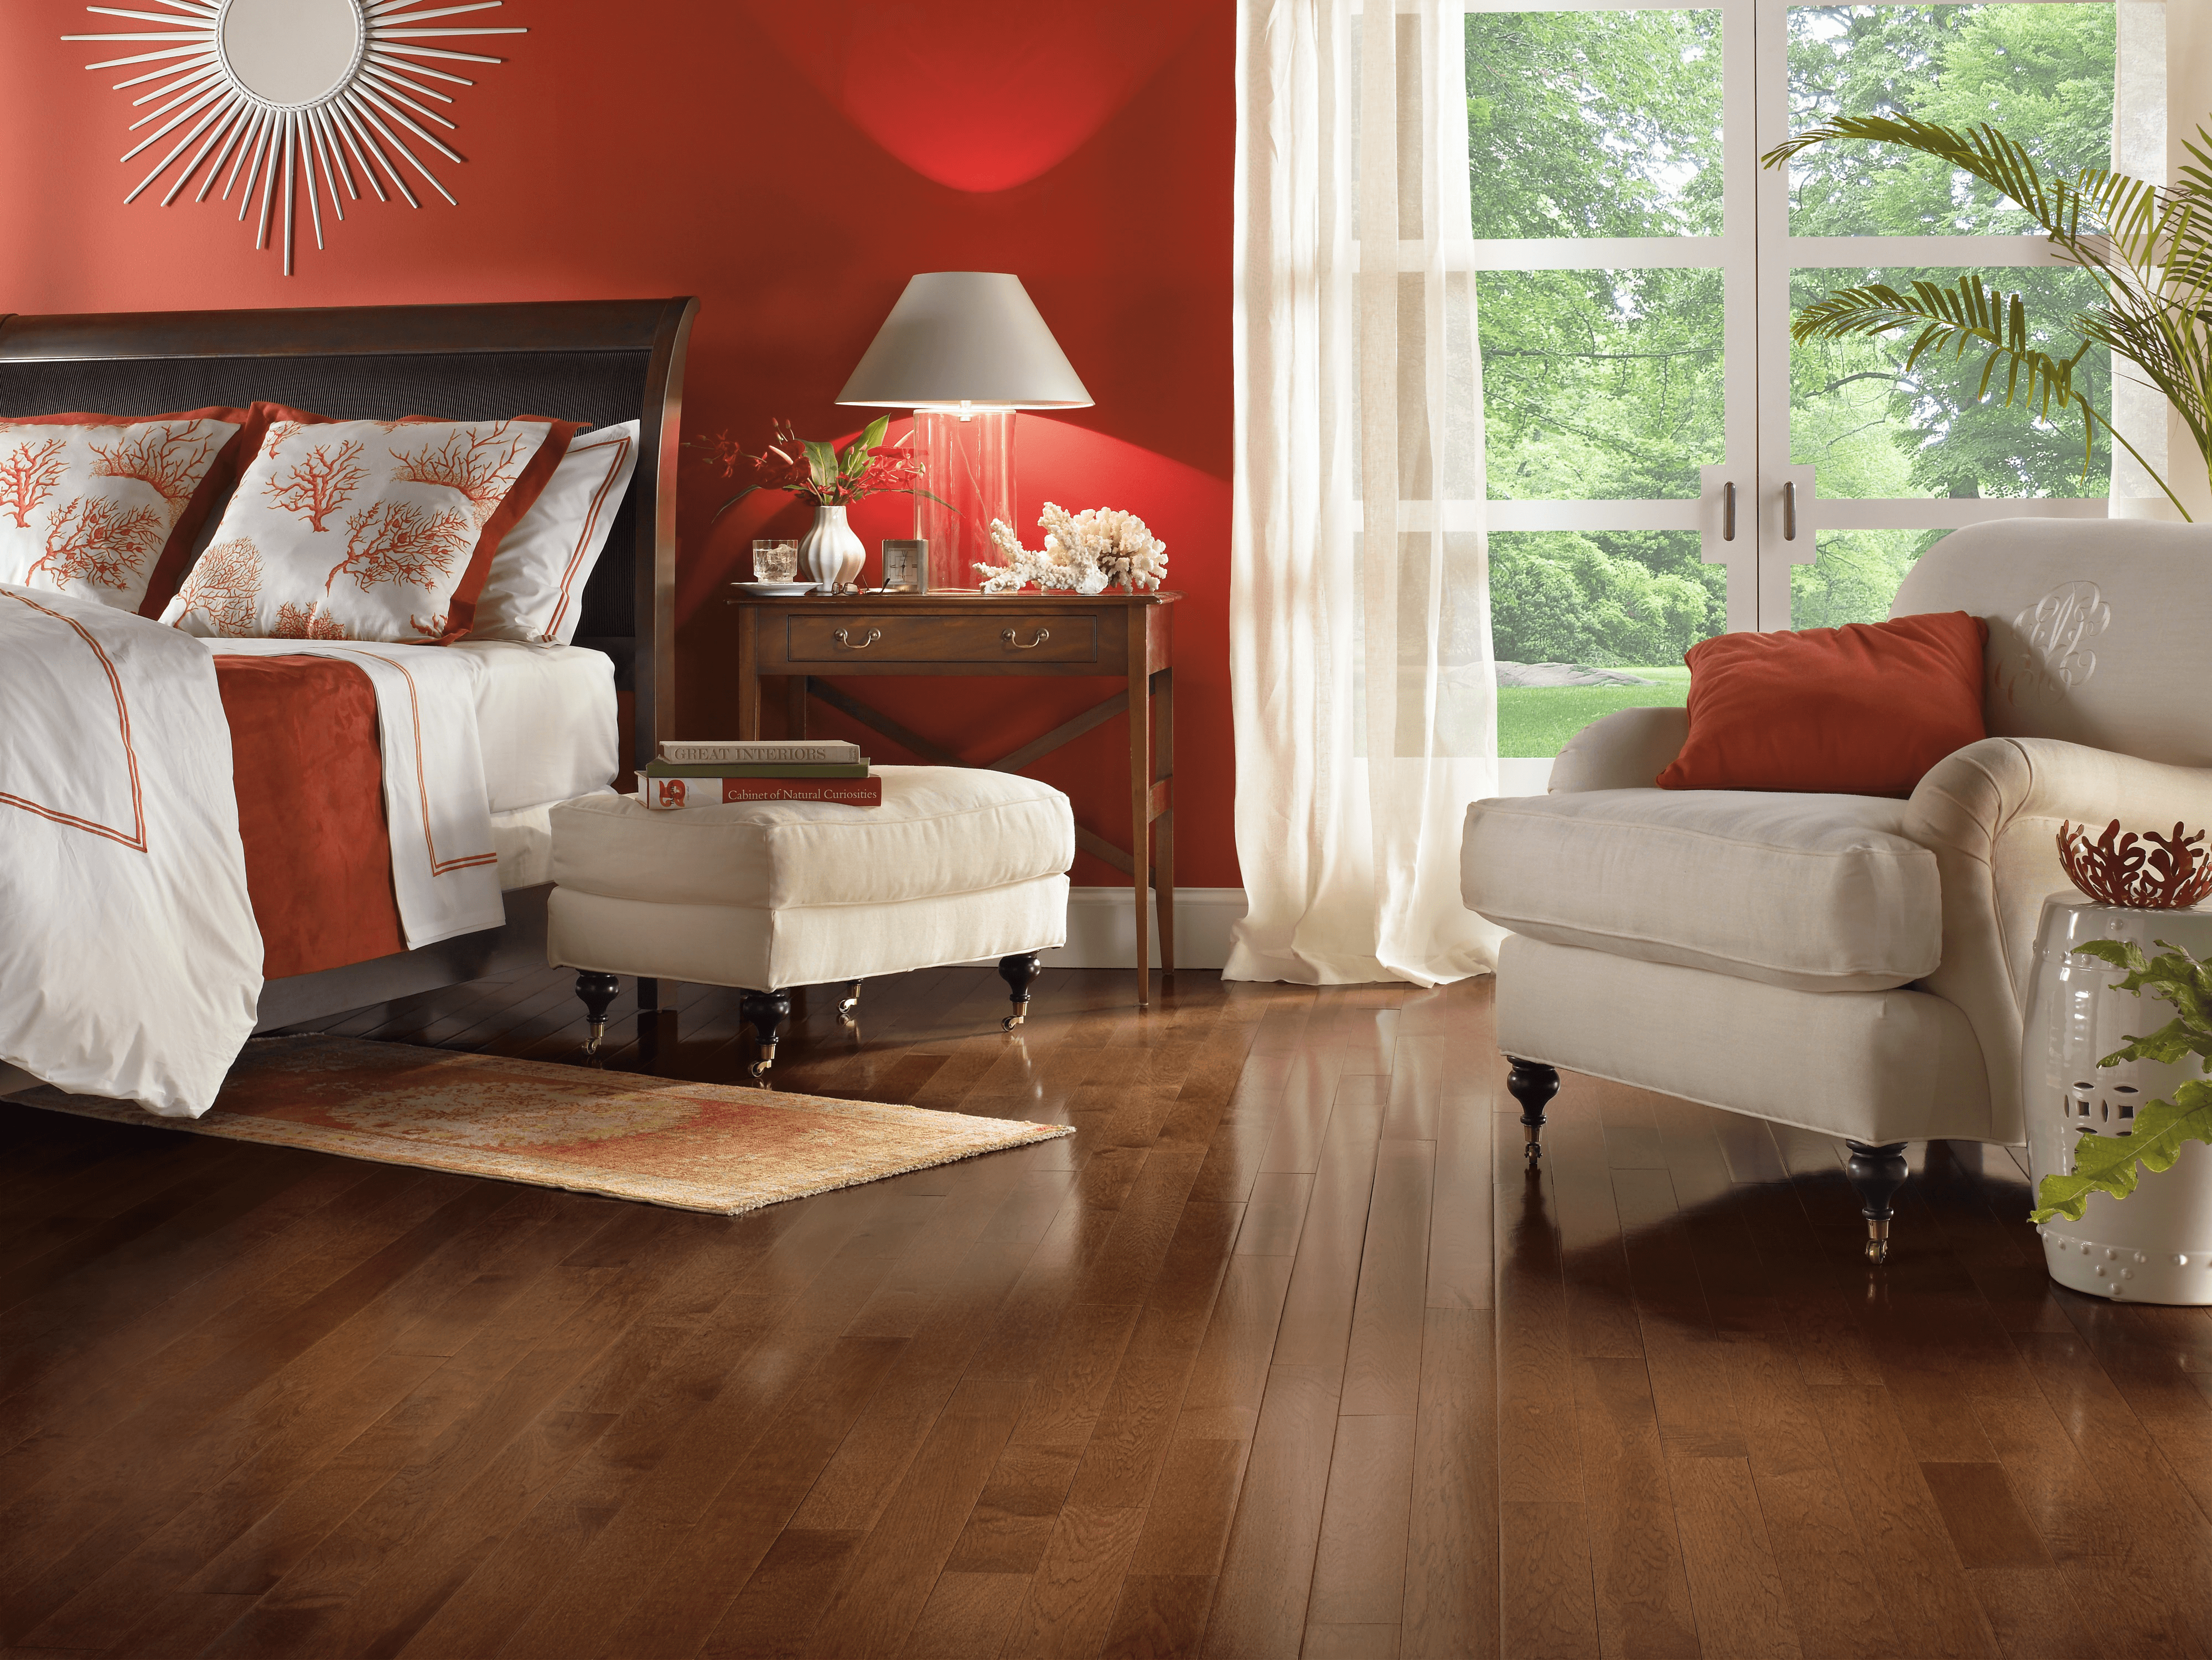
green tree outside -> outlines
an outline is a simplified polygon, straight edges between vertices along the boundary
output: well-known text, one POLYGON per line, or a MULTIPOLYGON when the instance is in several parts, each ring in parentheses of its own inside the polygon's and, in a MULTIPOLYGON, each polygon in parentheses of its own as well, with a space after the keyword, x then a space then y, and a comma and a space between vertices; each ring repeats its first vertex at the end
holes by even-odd
MULTIPOLYGON (((1483 238, 1717 234, 1722 228, 1720 25, 1717 11, 1474 13, 1466 18, 1473 231, 1483 238)), ((1492 499, 1692 498, 1700 465, 1723 460, 1722 274, 1713 271, 1486 271, 1478 277, 1492 499)), ((2032 143, 2039 164, 2070 169, 2106 161, 2112 111, 2113 12, 2100 4, 1796 7, 1790 51, 1794 127, 1838 112, 1904 112, 1954 125, 1988 120, 2032 143)), ((1904 377, 1905 342, 1879 339, 1799 346, 1792 356, 1793 460, 1817 467, 1822 496, 2103 495, 2110 465, 2101 447, 2086 477, 2079 429, 2033 423, 2018 409, 1972 397, 1979 362, 1923 362, 1904 377)), ((1493 646, 1499 659, 1624 666, 1678 663, 1683 649, 1726 626, 1723 572, 1699 561, 1697 537, 1681 532, 1499 532, 1490 538, 1493 646)), ((1792 173, 1792 229, 1797 235, 2021 234, 2019 212, 1932 160, 1840 143, 1808 153, 1792 173)), ((1792 586, 1799 627, 1880 619, 1905 572, 1938 532, 1826 532, 1792 586)), ((2037 267, 1990 274, 2054 319, 2092 301, 2094 289, 2070 271, 2037 267)), ((1793 306, 1866 277, 1856 271, 1794 272, 1793 306)), ((2086 360, 2092 399, 2109 401, 2108 367, 2086 360)), ((1503 753, 1549 753, 1532 748, 1502 733, 1503 753)), ((1919 272, 1886 270, 1882 280, 1905 283, 1919 272)))

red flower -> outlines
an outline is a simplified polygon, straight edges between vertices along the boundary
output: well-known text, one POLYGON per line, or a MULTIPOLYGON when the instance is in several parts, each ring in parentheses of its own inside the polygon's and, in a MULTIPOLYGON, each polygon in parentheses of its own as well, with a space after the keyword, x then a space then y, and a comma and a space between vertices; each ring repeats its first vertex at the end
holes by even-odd
POLYGON ((819 505, 843 506, 884 493, 904 493, 940 499, 921 487, 924 465, 907 452, 883 447, 889 417, 879 417, 842 450, 831 441, 799 440, 787 419, 779 418, 772 424, 772 441, 757 453, 748 453, 739 441, 723 433, 690 441, 690 447, 707 455, 726 477, 736 477, 741 466, 750 467, 755 480, 717 510, 715 518, 757 489, 779 490, 799 496, 819 505))

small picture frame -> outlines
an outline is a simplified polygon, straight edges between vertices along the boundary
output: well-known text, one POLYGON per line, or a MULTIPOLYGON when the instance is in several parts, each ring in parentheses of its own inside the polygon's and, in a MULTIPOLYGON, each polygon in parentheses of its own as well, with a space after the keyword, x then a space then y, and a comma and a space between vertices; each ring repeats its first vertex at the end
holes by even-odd
POLYGON ((927 540, 917 539, 885 539, 882 544, 882 588, 884 592, 921 593, 927 593, 927 540))

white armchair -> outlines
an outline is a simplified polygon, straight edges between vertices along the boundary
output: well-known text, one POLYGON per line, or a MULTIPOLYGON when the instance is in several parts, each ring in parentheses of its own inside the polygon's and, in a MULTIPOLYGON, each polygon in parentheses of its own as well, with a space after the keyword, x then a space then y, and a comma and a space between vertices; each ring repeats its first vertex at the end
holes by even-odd
POLYGON ((2144 827, 2212 824, 2212 714, 2196 678, 2212 628, 2212 530, 2152 522, 2009 520, 1960 530, 1927 552, 1900 587, 1892 615, 1964 610, 1988 619, 1986 738, 1954 752, 1925 775, 1910 799, 1656 788, 1688 731, 1682 709, 1630 709, 1592 723, 1559 757, 1547 796, 1474 802, 1468 811, 1462 885, 1467 905, 1511 933, 1500 950, 1496 1023, 1534 1161, 1561 1067, 1843 1138, 1869 1229, 1868 1256, 1882 1261, 1908 1141, 1943 1137, 2018 1145, 2025 1140, 2018 1069, 2022 1015, 2042 899, 2068 886, 2054 845, 2061 820, 2144 827))

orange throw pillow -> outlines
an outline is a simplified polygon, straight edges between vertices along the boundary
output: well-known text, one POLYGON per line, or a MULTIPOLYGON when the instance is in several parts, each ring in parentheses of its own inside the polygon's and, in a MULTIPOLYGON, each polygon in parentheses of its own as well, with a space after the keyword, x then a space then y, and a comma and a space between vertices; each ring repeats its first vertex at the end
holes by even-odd
POLYGON ((1656 780, 1662 788, 1758 790, 1909 796, 1923 774, 1946 756, 1986 736, 1981 701, 1988 623, 1965 612, 1916 614, 1881 623, 1790 632, 1726 634, 1699 643, 1685 654, 1692 672, 1688 738, 1679 756, 1656 780))

